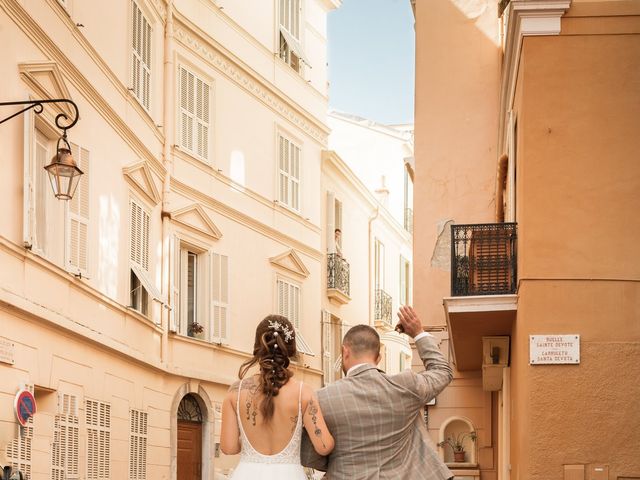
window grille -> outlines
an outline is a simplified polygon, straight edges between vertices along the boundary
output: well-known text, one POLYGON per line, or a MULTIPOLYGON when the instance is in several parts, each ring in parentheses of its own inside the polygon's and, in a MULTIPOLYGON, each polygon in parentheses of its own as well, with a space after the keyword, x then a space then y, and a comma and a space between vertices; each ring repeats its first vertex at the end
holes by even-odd
POLYGON ((148 418, 148 413, 141 411, 132 409, 130 412, 130 438, 129 461, 129 480, 146 480, 147 450, 148 418))
POLYGON ((98 401, 90 400, 86 400, 85 405, 85 420, 87 431, 87 480, 101 480, 110 478, 110 458, 111 408, 110 404, 98 401))

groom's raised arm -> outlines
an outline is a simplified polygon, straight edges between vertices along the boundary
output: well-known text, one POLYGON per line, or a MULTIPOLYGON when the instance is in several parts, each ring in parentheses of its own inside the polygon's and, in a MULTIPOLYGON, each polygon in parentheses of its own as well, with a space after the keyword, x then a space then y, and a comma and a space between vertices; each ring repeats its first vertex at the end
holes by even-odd
POLYGON ((326 472, 328 464, 328 457, 320 455, 316 452, 308 435, 308 434, 304 428, 302 434, 301 457, 301 461, 302 465, 326 472))
POLYGON ((412 307, 403 306, 398 313, 398 315, 403 332, 414 338, 419 355, 426 369, 414 375, 416 384, 415 391, 420 397, 425 404, 442 391, 453 380, 453 372, 448 362, 438 347, 436 339, 431 334, 423 332, 422 325, 420 321, 412 307))

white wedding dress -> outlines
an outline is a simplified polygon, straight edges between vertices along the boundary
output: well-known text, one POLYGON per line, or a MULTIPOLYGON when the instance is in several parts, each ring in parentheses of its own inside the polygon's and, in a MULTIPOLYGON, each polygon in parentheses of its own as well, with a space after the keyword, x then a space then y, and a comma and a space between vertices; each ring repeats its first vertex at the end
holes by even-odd
MULTIPOLYGON (((301 398, 302 386, 301 382, 298 403, 298 417, 294 432, 289 442, 282 451, 273 455, 264 455, 255 450, 244 431, 240 417, 240 395, 238 394, 236 409, 241 441, 240 462, 229 479, 236 480, 308 480, 301 464, 300 453, 302 430, 301 398)), ((240 382, 239 391, 242 391, 240 382)))

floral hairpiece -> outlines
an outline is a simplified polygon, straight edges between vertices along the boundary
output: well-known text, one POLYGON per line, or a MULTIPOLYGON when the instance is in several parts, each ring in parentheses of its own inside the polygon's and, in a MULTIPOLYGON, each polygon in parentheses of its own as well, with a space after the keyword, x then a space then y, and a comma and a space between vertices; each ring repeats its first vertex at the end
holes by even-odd
POLYGON ((278 321, 273 321, 269 320, 269 327, 275 331, 276 337, 281 332, 284 336, 285 342, 288 343, 293 339, 293 332, 287 325, 283 324, 278 321))

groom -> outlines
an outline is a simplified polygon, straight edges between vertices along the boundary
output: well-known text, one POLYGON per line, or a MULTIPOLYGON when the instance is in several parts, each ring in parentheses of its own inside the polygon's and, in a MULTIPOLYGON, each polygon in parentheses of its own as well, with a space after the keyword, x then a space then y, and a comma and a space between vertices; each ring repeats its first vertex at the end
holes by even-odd
POLYGON ((380 341, 378 333, 371 327, 364 325, 353 326, 344 336, 342 348, 342 364, 346 377, 318 391, 318 398, 329 430, 335 438, 335 448, 327 458, 316 454, 307 435, 303 436, 301 456, 303 465, 326 471, 330 480, 377 480, 381 479, 442 480, 451 479, 453 475, 436 454, 427 438, 428 434, 422 418, 423 407, 449 384, 452 378, 452 370, 439 350, 434 337, 423 331, 421 323, 412 307, 401 307, 398 316, 405 333, 414 339, 425 369, 419 373, 406 370, 396 375, 388 376, 376 368, 380 358, 380 341))

